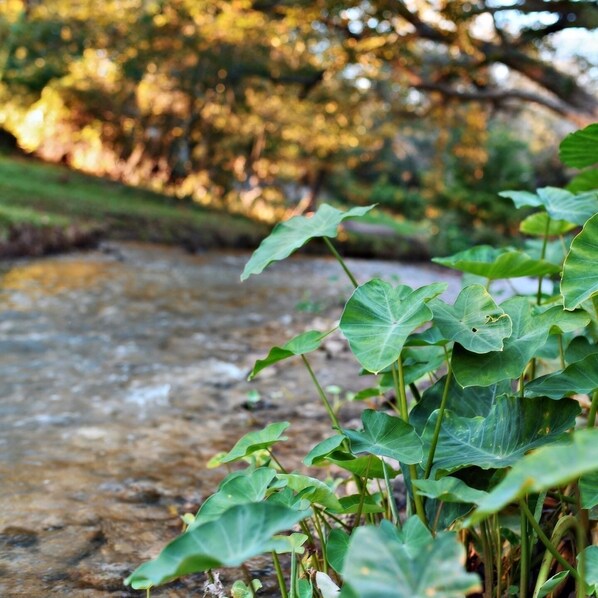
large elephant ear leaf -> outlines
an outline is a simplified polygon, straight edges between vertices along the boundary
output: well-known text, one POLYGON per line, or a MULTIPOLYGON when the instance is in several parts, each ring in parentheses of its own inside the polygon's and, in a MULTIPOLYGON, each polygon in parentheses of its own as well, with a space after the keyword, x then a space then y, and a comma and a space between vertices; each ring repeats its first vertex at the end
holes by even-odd
POLYGON ((297 216, 278 224, 267 238, 263 240, 246 265, 241 277, 242 281, 254 274, 260 274, 270 263, 284 259, 308 242, 311 238, 324 237, 336 237, 339 225, 345 220, 362 216, 375 206, 356 207, 344 212, 325 204, 324 203, 312 217, 297 216))
POLYGON ((434 539, 431 535, 419 538, 417 543, 412 545, 398 533, 390 533, 383 527, 366 526, 359 528, 353 533, 343 565, 343 575, 345 582, 341 594, 341 598, 357 596, 361 598, 428 598, 432 595, 436 598, 459 598, 482 589, 478 575, 466 572, 464 565, 466 556, 464 548, 453 533, 438 534, 434 539))
MULTIPOLYGON (((555 402, 547 398, 533 399, 523 399, 516 397, 503 396, 498 398, 486 417, 463 417, 446 410, 442 423, 432 470, 432 478, 436 472, 450 473, 469 466, 475 466, 485 469, 505 468, 513 465, 532 449, 555 441, 564 433, 575 425, 575 419, 580 411, 578 404, 574 401, 555 402)), ((431 416, 427 423, 423 436, 425 450, 432 443, 439 411, 435 411, 431 416)))
POLYGON ((589 394, 598 388, 598 353, 594 353, 577 362, 570 365, 562 371, 538 378, 532 381, 525 386, 525 396, 530 397, 545 396, 554 399, 559 399, 574 394, 578 394, 582 393, 589 394))
POLYGON ((445 284, 436 283, 413 290, 404 284, 395 287, 379 279, 374 279, 357 288, 347 303, 340 320, 340 328, 347 339, 353 353, 361 365, 370 372, 378 373, 398 359, 409 334, 426 322, 431 320, 433 315, 427 304, 429 300, 442 293, 446 288, 445 284))
POLYGON ((485 245, 481 245, 457 253, 451 256, 440 258, 433 258, 432 261, 441 265, 464 272, 494 280, 527 276, 540 276, 558 272, 559 267, 544 260, 533 258, 525 253, 514 249, 504 248, 496 248, 485 245))
POLYGON ((598 292, 598 245, 598 212, 586 222, 581 232, 574 238, 569 252, 564 263, 561 284, 561 292, 563 296, 565 309, 572 310, 598 292))
POLYGON ((310 515, 312 511, 298 511, 266 502, 234 506, 216 520, 209 522, 179 536, 167 545, 156 559, 142 564, 125 581, 125 585, 130 585, 135 589, 145 589, 160 585, 181 576, 218 567, 231 567, 240 566, 248 559, 279 548, 281 544, 273 536, 292 527, 301 520, 310 515))
POLYGON ((562 162, 568 166, 579 168, 583 168, 598 163, 598 123, 593 123, 581 130, 576 131, 568 135, 561 143, 559 149, 559 155, 562 162))
POLYGON ((598 428, 575 431, 572 442, 561 443, 545 446, 519 460, 500 483, 480 502, 478 508, 471 516, 466 524, 475 524, 498 512, 510 503, 530 493, 539 493, 554 487, 564 486, 585 474, 598 471, 598 428))
POLYGON ((477 353, 485 353, 491 351, 499 351, 503 349, 503 340, 511 335, 512 329, 511 319, 494 301, 485 288, 480 285, 471 285, 462 290, 453 306, 449 305, 437 298, 429 303, 434 315, 434 322, 446 339, 457 342, 470 351, 477 353))

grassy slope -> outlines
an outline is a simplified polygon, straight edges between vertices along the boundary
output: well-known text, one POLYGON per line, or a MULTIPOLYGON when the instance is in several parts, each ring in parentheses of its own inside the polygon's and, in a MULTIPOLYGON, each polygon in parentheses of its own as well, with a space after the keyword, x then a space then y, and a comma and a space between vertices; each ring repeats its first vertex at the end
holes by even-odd
MULTIPOLYGON (((63 167, 28 158, 0 154, 0 257, 8 255, 38 254, 92 245, 100 238, 127 239, 179 244, 193 250, 214 247, 255 247, 268 232, 267 228, 245 218, 203 208, 190 203, 141 189, 127 186, 105 179, 86 175, 63 167)), ((429 255, 426 240, 429 231, 426 226, 398 220, 374 209, 360 225, 365 230, 353 229, 341 244, 343 253, 367 257, 426 259, 429 255)), ((310 243, 311 251, 325 251, 324 246, 310 243)))
POLYGON ((6 238, 10 227, 64 227, 70 224, 85 228, 102 228, 108 237, 180 243, 193 247, 208 247, 214 245, 247 246, 255 245, 266 232, 264 228, 246 219, 204 209, 185 202, 140 189, 126 186, 107 180, 78 173, 59 166, 19 157, 0 156, 0 238, 6 238))

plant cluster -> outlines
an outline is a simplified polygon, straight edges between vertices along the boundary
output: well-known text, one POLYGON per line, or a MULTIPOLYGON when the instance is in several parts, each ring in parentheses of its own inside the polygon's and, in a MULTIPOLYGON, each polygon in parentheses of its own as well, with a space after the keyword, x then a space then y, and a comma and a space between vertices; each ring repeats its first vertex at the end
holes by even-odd
MULTIPOLYGON (((598 213, 597 170, 585 168, 598 163, 598 124, 568 136, 561 145, 561 159, 569 166, 585 169, 573 180, 572 191, 548 187, 533 192, 504 192, 517 206, 535 210, 520 225, 527 237, 526 250, 480 246, 435 262, 466 273, 466 283, 453 304, 440 298, 446 286, 438 282, 416 289, 375 279, 359 285, 331 242, 343 220, 364 215, 371 207, 357 207, 344 213, 324 204, 311 218, 297 217, 278 225, 252 256, 242 275, 242 280, 285 258, 312 238, 322 236, 355 287, 338 324, 364 374, 376 375, 376 384, 354 397, 377 405, 376 397, 394 392, 394 399, 362 412, 362 429, 344 429, 310 365, 308 354, 317 349, 329 332, 310 330, 275 348, 255 364, 251 377, 274 363, 297 356, 303 360, 329 416, 333 433, 309 451, 303 463, 347 472, 347 484, 329 484, 301 473, 285 471, 274 454, 289 424, 283 421, 246 434, 230 451, 215 458, 217 464, 245 463, 246 467, 230 473, 194 516, 185 516, 186 531, 166 546, 157 558, 140 566, 125 582, 135 588, 148 589, 189 573, 241 566, 249 558, 270 552, 283 598, 426 598, 454 598, 475 593, 488 597, 598 596, 598 431, 595 427, 598 402, 598 213), (499 303, 490 292, 494 280, 535 276, 538 290, 530 296, 517 294, 499 303), (404 509, 393 490, 403 483, 408 497, 404 509), (290 572, 282 570, 280 554, 290 554, 290 572)), ((233 597, 254 596, 260 583, 249 578, 232 586, 233 597)))

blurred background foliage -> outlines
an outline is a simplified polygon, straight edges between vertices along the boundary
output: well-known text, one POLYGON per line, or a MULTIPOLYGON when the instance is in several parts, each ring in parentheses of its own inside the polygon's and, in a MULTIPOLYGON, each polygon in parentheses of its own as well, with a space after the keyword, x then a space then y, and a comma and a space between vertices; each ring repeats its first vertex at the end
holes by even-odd
POLYGON ((103 0, 3 0, 0 6, 0 126, 4 140, 46 160, 268 222, 313 209, 320 200, 349 205, 375 202, 401 231, 407 225, 431 235, 433 253, 445 253, 514 233, 512 207, 495 193, 506 188, 529 189, 539 185, 560 184, 567 179, 554 154, 558 139, 570 129, 596 119, 598 104, 591 90, 597 78, 591 31, 598 23, 596 5, 585 1, 397 0, 103 0))

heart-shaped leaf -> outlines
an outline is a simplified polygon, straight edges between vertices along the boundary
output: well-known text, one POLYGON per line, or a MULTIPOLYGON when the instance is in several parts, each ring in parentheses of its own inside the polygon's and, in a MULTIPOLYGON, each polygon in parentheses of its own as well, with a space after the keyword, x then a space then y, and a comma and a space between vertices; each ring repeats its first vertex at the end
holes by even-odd
POLYGON ((598 505, 598 471, 597 471, 581 476, 579 485, 581 496, 581 506, 585 509, 592 509, 598 505))
POLYGON ((546 235, 553 236, 563 235, 573 229, 576 225, 565 220, 557 220, 553 219, 545 212, 536 212, 523 220, 520 225, 520 231, 525 234, 542 237, 546 235))
MULTIPOLYGON (((458 345, 454 346, 452 362, 454 375, 459 384, 465 387, 472 386, 489 386, 502 380, 518 378, 534 355, 545 343, 552 329, 559 326, 568 327, 568 320, 571 316, 557 305, 544 311, 536 311, 525 297, 515 297, 504 302, 500 305, 512 320, 512 335, 504 341, 503 351, 494 351, 483 354, 477 354, 466 350, 458 345)), ((579 318, 575 315, 574 319, 577 326, 579 318)))
POLYGON ((579 430, 572 434, 572 441, 565 442, 543 447, 519 460, 507 474, 503 481, 496 486, 480 504, 467 523, 474 524, 501 510, 505 506, 529 493, 537 493, 568 484, 584 474, 598 471, 598 429, 579 430))
POLYGON ((279 543, 273 539, 274 535, 290 528, 298 522, 310 515, 310 511, 298 512, 279 505, 262 502, 235 506, 225 512, 219 519, 209 522, 179 536, 167 545, 156 559, 145 563, 139 567, 125 580, 125 584, 130 585, 135 589, 143 589, 160 585, 180 576, 219 567, 230 567, 239 566, 248 559, 276 549, 279 543))
POLYGON ((419 463, 423 458, 421 441, 412 426, 395 416, 391 416, 384 413, 371 410, 366 410, 362 412, 363 431, 343 430, 344 434, 349 438, 351 445, 351 451, 356 454, 367 453, 384 457, 389 457, 401 462, 409 464, 419 463))
POLYGON ((430 479, 422 480, 414 480, 413 483, 421 495, 431 498, 437 499, 444 502, 455 503, 465 503, 478 504, 480 500, 486 496, 488 493, 471 487, 461 480, 452 476, 447 476, 437 480, 430 479))
POLYGON ((598 169, 594 168, 580 173, 573 178, 567 185, 566 188, 573 193, 581 193, 598 189, 598 169))
POLYGON ((594 353, 577 362, 570 365, 562 371, 547 375, 536 379, 527 384, 525 388, 525 396, 530 397, 545 396, 554 399, 560 399, 564 397, 582 393, 588 394, 598 388, 598 353, 594 353))
POLYGON ((287 422, 280 422, 267 425, 263 430, 249 432, 241 438, 229 452, 217 459, 220 464, 229 463, 242 459, 260 450, 266 449, 280 441, 288 439, 281 434, 291 425, 287 422))
POLYGON ((278 474, 278 478, 286 483, 293 491, 297 492, 302 499, 306 499, 311 503, 316 503, 335 511, 342 511, 342 506, 332 489, 323 482, 315 478, 300 474, 278 474))
POLYGON ((235 475, 222 481, 218 491, 212 495, 203 503, 194 520, 187 529, 191 530, 201 525, 217 519, 230 508, 237 505, 261 502, 265 498, 267 489, 277 473, 272 469, 262 467, 249 472, 244 475, 235 475))
POLYGON ((485 288, 480 285, 471 285, 461 291, 453 306, 447 304, 438 298, 428 303, 434 314, 434 322, 446 339, 459 343, 467 350, 477 353, 485 353, 491 351, 500 351, 503 347, 503 340, 511 335, 512 330, 511 319, 494 301, 485 288))
MULTIPOLYGON (((495 403, 498 396, 510 393, 512 388, 507 380, 485 387, 474 387, 462 388, 452 377, 449 384, 446 408, 456 415, 469 418, 478 416, 486 417, 495 403)), ((409 415, 409 420, 417 432, 421 436, 428 420, 432 413, 440 407, 445 384, 446 376, 444 376, 424 392, 420 401, 414 406, 409 415)))
POLYGON ((368 456, 356 457, 351 453, 338 449, 346 439, 344 436, 337 435, 324 440, 313 447, 303 461, 307 466, 313 466, 334 464, 361 477, 367 476, 371 478, 385 478, 384 468, 393 475, 397 475, 399 473, 382 462, 382 460, 376 457, 368 456))
POLYGON ((441 265, 464 272, 484 277, 493 280, 504 278, 513 278, 525 276, 540 276, 558 272, 561 268, 544 260, 534 259, 523 252, 514 249, 504 248, 496 248, 485 245, 465 250, 451 256, 442 258, 433 258, 432 261, 441 265))
MULTIPOLYGON (((589 596, 598 595, 598 546, 594 545, 585 548, 583 552, 584 564, 584 581, 586 585, 586 590, 589 594, 589 596)), ((578 555, 577 560, 579 566, 580 555, 578 555)))
POLYGON ((327 205, 323 204, 312 217, 300 216, 293 217, 287 221, 277 224, 269 236, 263 240, 246 265, 240 280, 245 280, 250 276, 262 272, 270 263, 284 259, 301 247, 311 239, 318 237, 336 237, 339 225, 345 220, 362 216, 375 206, 356 207, 344 212, 327 205))
POLYGON ((598 162, 598 123, 594 123, 589 125, 583 129, 571 133, 564 138, 559 147, 559 155, 562 162, 570 167, 581 168, 592 165, 598 162))
POLYGON ((518 208, 524 206, 543 207, 551 219, 569 222, 581 226, 590 217, 598 211, 598 193, 591 191, 576 195, 564 189, 553 187, 545 187, 537 190, 537 196, 526 192, 509 191, 501 192, 500 196, 511 198, 518 208))
POLYGON ((344 561, 350 542, 350 536, 343 530, 336 528, 329 533, 327 544, 327 556, 330 564, 336 572, 340 573, 342 570, 344 561))
POLYGON ((249 376, 249 380, 253 379, 258 373, 267 367, 276 363, 294 356, 301 355, 312 352, 318 349, 323 341, 332 331, 322 333, 315 330, 310 330, 295 337, 286 343, 281 347, 276 346, 272 348, 264 359, 257 360, 249 376))
POLYGON ((395 287, 379 279, 373 279, 355 290, 345 307, 340 322, 340 328, 349 342, 352 351, 359 362, 366 370, 377 373, 397 360, 409 334, 426 322, 432 319, 432 312, 425 303, 446 290, 446 285, 437 283, 414 290, 404 284, 395 287))
MULTIPOLYGON (((580 412, 578 404, 572 400, 558 403, 545 398, 535 399, 522 399, 518 397, 502 396, 498 398, 487 416, 468 418, 455 415, 449 411, 445 411, 431 474, 438 472, 449 473, 468 466, 475 466, 485 469, 495 469, 511 466, 532 449, 554 441, 562 434, 574 426, 576 417, 580 412)), ((425 446, 429 446, 432 440, 438 412, 434 412, 425 427, 423 438, 425 446)))
POLYGON ((561 284, 561 294, 563 295, 565 308, 571 311, 598 292, 598 269, 596 265, 598 261, 598 214, 594 214, 585 224, 582 230, 573 240, 570 251, 564 262, 561 284))
POLYGON ((464 568, 465 558, 465 549, 453 533, 438 534, 434 539, 428 535, 423 544, 411 553, 398 534, 390 533, 383 528, 367 526, 358 528, 353 534, 343 566, 343 576, 345 581, 340 598, 358 596, 362 598, 428 598, 432 595, 436 598, 460 598, 472 592, 481 590, 480 580, 475 574, 467 573, 464 568))

